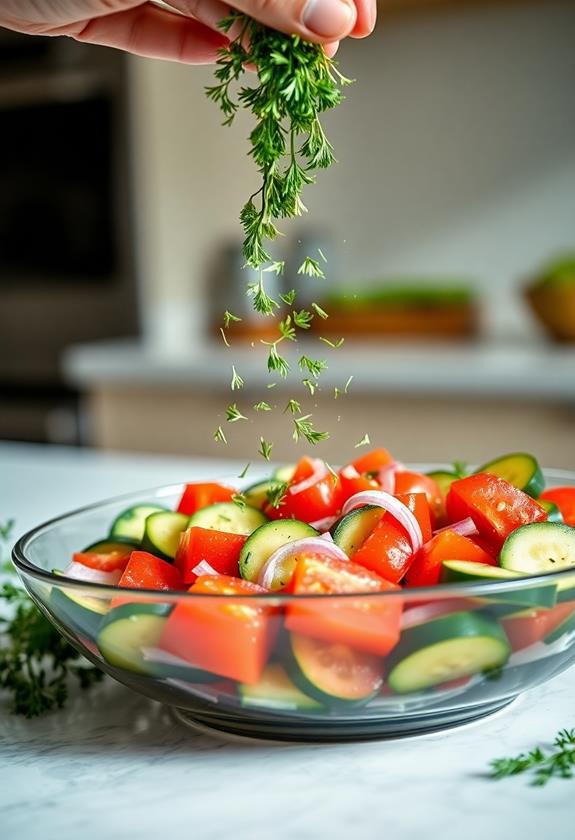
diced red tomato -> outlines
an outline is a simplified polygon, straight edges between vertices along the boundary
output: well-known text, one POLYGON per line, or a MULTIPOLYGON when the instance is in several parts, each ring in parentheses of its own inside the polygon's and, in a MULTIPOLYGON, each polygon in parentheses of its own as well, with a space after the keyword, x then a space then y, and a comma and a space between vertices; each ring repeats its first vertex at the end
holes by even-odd
POLYGON ((199 510, 210 505, 218 503, 231 501, 238 490, 218 483, 192 483, 187 485, 178 506, 177 511, 186 515, 190 516, 199 510))
POLYGON ((132 549, 131 548, 126 551, 113 551, 108 553, 86 552, 75 553, 73 556, 73 561, 79 563, 87 567, 105 572, 116 571, 118 570, 123 571, 128 563, 132 549))
POLYGON ((239 577, 239 568, 238 564, 240 552, 247 538, 246 536, 193 526, 182 533, 175 559, 175 565, 179 570, 185 584, 192 584, 198 576, 192 571, 201 561, 205 561, 217 572, 223 575, 239 577))
POLYGON ((377 448, 365 454, 351 463, 359 474, 369 473, 373 473, 394 462, 392 455, 385 448, 377 448))
POLYGON ((147 552, 141 551, 132 551, 130 558, 123 573, 118 585, 122 587, 134 589, 147 589, 163 591, 180 590, 185 589, 180 571, 171 564, 147 552))
POLYGON ((250 601, 254 595, 266 593, 264 589, 250 582, 227 576, 200 576, 188 592, 202 597, 190 598, 179 602, 168 618, 159 643, 160 648, 184 659, 197 667, 225 677, 249 684, 256 683, 260 678, 269 656, 277 631, 272 607, 250 601))
POLYGON ((286 628, 291 631, 314 638, 342 644, 378 655, 386 655, 399 641, 402 600, 398 597, 377 597, 376 593, 401 591, 399 587, 389 582, 351 561, 347 562, 310 554, 302 557, 298 560, 293 580, 293 592, 297 595, 347 595, 358 592, 358 598, 326 599, 307 599, 291 603, 287 606, 286 628))
POLYGON ((435 528, 437 523, 442 520, 445 510, 445 502, 443 494, 437 482, 432 478, 422 473, 404 470, 395 472, 395 494, 398 495, 414 493, 424 493, 427 497, 430 506, 432 527, 435 528))
POLYGON ((499 566, 499 550, 490 541, 476 534, 469 537, 469 539, 483 550, 491 559, 488 565, 499 566))
POLYGON ((414 557, 411 541, 404 527, 387 512, 360 547, 353 555, 353 562, 372 571, 391 583, 398 583, 404 576, 414 557))
POLYGON ((538 642, 554 630, 574 609, 573 602, 561 603, 550 609, 527 611, 515 617, 511 616, 502 619, 502 623, 511 645, 513 651, 518 651, 538 642))
POLYGON ((547 520, 547 515, 543 508, 529 496, 503 479, 487 473, 479 473, 453 482, 447 496, 447 511, 450 521, 454 522, 468 517, 472 518, 480 534, 499 548, 510 533, 522 525, 547 520))
POLYGON ((341 488, 339 479, 329 472, 306 488, 302 490, 301 483, 311 478, 318 469, 317 460, 303 457, 298 464, 283 501, 279 508, 274 508, 268 504, 265 508, 265 513, 272 519, 294 518, 308 523, 337 515, 341 508, 342 502, 341 488))
POLYGON ((341 498, 342 504, 354 495, 360 492, 380 489, 378 483, 373 479, 369 478, 365 475, 360 475, 353 465, 349 465, 339 472, 341 491, 341 498))
POLYGON ((439 533, 418 551, 406 575, 406 585, 410 587, 433 586, 439 582, 443 560, 459 560, 476 562, 492 565, 492 557, 469 538, 460 535, 455 532, 448 530, 439 533))
POLYGON ((565 524, 575 527, 575 487, 557 487, 555 488, 550 488, 541 493, 541 498, 554 503, 561 513, 565 524))
POLYGON ((406 494, 397 494, 396 497, 413 513, 419 524, 422 534, 423 543, 428 542, 432 537, 431 512, 428 500, 425 493, 410 493, 406 494))

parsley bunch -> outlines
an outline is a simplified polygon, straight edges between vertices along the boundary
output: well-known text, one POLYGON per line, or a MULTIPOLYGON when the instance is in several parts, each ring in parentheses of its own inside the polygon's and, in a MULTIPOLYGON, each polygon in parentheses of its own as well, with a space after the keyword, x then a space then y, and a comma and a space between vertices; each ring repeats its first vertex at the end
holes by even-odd
MULTIPOLYGON (((87 688, 103 677, 103 672, 82 662, 76 650, 68 644, 46 617, 40 612, 21 587, 5 582, 0 588, 0 600, 8 606, 7 615, 0 617, 0 689, 6 690, 11 697, 11 708, 13 712, 31 718, 63 706, 67 698, 69 676, 75 677, 82 688, 87 688)), ((14 523, 11 519, 0 527, 0 541, 7 543, 14 523)), ((3 569, 10 570, 6 562, 3 569)))
POLYGON ((544 786, 553 778, 571 779, 575 774, 575 729, 569 730, 565 729, 560 731, 554 739, 552 752, 546 754, 539 746, 527 753, 523 753, 513 758, 507 758, 497 759, 491 762, 491 774, 494 779, 501 779, 520 774, 529 773, 532 779, 531 784, 535 786, 544 786))
POLYGON ((251 153, 263 180, 260 189, 249 198, 239 215, 245 232, 244 253, 247 264, 257 269, 271 259, 264 243, 278 236, 277 219, 300 216, 306 210, 301 198, 303 187, 314 182, 316 170, 330 167, 334 161, 333 147, 326 136, 320 121, 321 114, 337 106, 343 99, 341 88, 350 83, 338 70, 334 61, 327 57, 322 46, 304 41, 299 36, 288 36, 267 27, 242 13, 233 12, 220 23, 221 29, 233 39, 221 52, 215 75, 218 83, 206 89, 207 96, 219 105, 225 117, 225 124, 230 125, 240 107, 250 110, 257 123, 250 135, 251 153), (244 75, 249 64, 256 69, 258 84, 241 86, 236 96, 234 88, 244 75))

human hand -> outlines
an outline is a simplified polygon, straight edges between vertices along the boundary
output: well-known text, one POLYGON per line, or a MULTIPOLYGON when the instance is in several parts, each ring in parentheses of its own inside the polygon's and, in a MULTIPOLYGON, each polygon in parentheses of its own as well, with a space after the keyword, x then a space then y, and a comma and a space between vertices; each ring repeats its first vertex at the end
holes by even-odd
POLYGON ((228 14, 231 6, 278 30, 301 35, 308 40, 331 44, 347 36, 363 38, 373 30, 376 17, 376 0, 233 0, 229 4, 220 0, 167 0, 161 7, 147 0, 0 0, 0 26, 29 34, 69 36, 79 41, 114 47, 140 55, 192 64, 210 63, 216 60, 218 50, 227 44, 227 38, 217 28, 219 21, 228 14))

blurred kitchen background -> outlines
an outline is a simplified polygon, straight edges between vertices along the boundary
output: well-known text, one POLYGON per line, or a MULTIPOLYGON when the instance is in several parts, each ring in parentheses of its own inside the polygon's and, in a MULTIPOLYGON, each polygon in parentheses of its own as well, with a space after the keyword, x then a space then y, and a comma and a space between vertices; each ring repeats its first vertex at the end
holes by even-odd
POLYGON ((382 1, 380 22, 372 39, 343 44, 339 55, 342 71, 358 80, 344 104, 325 120, 339 161, 305 196, 310 215, 285 229, 276 255, 287 260, 285 285, 326 304, 332 318, 320 324, 323 336, 347 338, 339 351, 315 342, 309 352, 329 360, 321 391, 308 401, 297 377, 270 390, 261 339, 266 326, 250 318, 243 296, 238 212, 257 183, 257 172, 246 157, 249 122, 240 116, 232 129, 222 128, 220 112, 203 95, 213 70, 140 59, 62 39, 26 38, 0 29, 0 439, 84 445, 98 448, 256 459, 260 435, 275 442, 273 458, 293 460, 297 450, 282 412, 288 396, 297 396, 332 435, 317 453, 342 462, 365 433, 406 460, 485 460, 506 450, 529 449, 550 466, 575 468, 575 3, 571 0, 382 1), (306 290, 296 272, 302 258, 320 248, 329 258, 327 281, 306 290), (277 412, 250 414, 250 421, 227 426, 224 409, 231 401, 246 409, 262 399, 278 406, 277 412), (243 322, 229 333, 233 348, 225 348, 218 330, 225 307, 242 313, 243 322), (246 382, 242 392, 229 392, 232 362, 246 382), (219 424, 225 426, 228 448, 212 439, 219 424), (332 398, 354 374, 348 395, 332 398))

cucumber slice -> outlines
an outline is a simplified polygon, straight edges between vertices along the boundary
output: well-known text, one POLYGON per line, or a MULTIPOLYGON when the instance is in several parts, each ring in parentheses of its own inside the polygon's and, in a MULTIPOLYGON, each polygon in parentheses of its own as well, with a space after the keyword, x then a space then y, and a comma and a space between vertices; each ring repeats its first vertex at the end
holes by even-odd
POLYGON ((181 680, 191 683, 209 683, 222 680, 220 676, 194 667, 184 659, 157 648, 142 647, 141 651, 147 674, 160 679, 174 679, 181 680))
POLYGON ((547 513, 547 521, 550 522, 560 523, 564 523, 564 520, 560 510, 554 503, 548 500, 539 498, 535 500, 547 513))
POLYGON ((259 510, 248 505, 241 507, 233 502, 222 502, 204 508, 193 514, 189 521, 189 527, 196 526, 208 529, 243 535, 249 535, 263 524, 268 522, 267 517, 259 510))
POLYGON ((151 505, 138 505, 127 509, 118 515, 111 526, 110 533, 110 537, 115 538, 123 538, 134 542, 140 544, 144 535, 145 525, 145 521, 148 516, 154 513, 167 510, 160 506, 149 504, 151 505))
POLYGON ((398 647, 392 655, 393 666, 388 677, 389 686, 395 693, 403 694, 421 691, 441 683, 496 669, 505 664, 511 653, 511 647, 504 631, 497 621, 487 616, 474 612, 459 612, 417 625, 404 630, 398 647))
POLYGON ((440 470, 436 471, 428 472, 427 475, 436 481, 443 495, 447 495, 452 483, 461 477, 454 472, 445 470, 440 470))
POLYGON ((107 554, 115 552, 125 552, 139 548, 139 543, 125 538, 115 538, 114 540, 104 539, 91 544, 85 548, 84 548, 82 553, 92 552, 102 554, 107 554))
POLYGON ((242 705, 267 709, 274 709, 300 711, 322 710, 321 704, 301 691, 291 680, 282 666, 278 664, 273 664, 266 667, 258 683, 253 685, 239 684, 238 691, 242 701, 242 705))
POLYGON ((122 605, 111 610, 104 619, 97 635, 97 645, 104 659, 112 665, 135 673, 150 674, 150 665, 146 663, 142 648, 157 648, 170 609, 169 605, 137 603, 122 605))
POLYGON ((292 633, 290 637, 286 668, 288 675, 299 689, 325 706, 335 707, 366 704, 379 692, 383 683, 383 663, 380 658, 338 643, 331 643, 292 633))
POLYGON ((261 510, 263 506, 268 500, 268 491, 272 490, 279 486, 282 482, 276 479, 269 479, 255 483, 242 492, 248 505, 261 510))
POLYGON ((541 469, 536 459, 528 453, 513 453, 500 457, 481 466, 475 473, 489 473, 505 480, 524 492, 535 498, 544 490, 545 482, 541 469))
POLYGON ((275 470, 274 474, 274 478, 281 482, 288 483, 292 480, 296 470, 296 465, 292 465, 283 466, 275 470))
POLYGON ((144 534, 141 548, 165 560, 172 561, 175 557, 181 534, 188 526, 189 517, 180 513, 168 511, 164 511, 151 514, 146 518, 144 534))
POLYGON ((529 575, 536 575, 560 571, 561 569, 575 568, 575 528, 563 524, 548 522, 526 524, 511 533, 504 542, 500 555, 500 564, 503 568, 529 575))
MULTIPOLYGON (((448 560, 442 563, 441 581, 449 583, 476 583, 494 581, 505 581, 526 578, 524 574, 506 569, 472 561, 448 560)), ((549 608, 555 605, 557 600, 557 586, 553 583, 527 586, 516 591, 503 592, 499 594, 488 595, 490 603, 494 601, 529 606, 535 606, 549 608)))
MULTIPOLYGON (((241 577, 253 582, 257 582, 261 568, 273 553, 279 548, 284 545, 306 537, 318 536, 318 531, 308 524, 297 520, 287 519, 267 522, 252 533, 242 548, 239 559, 239 568, 241 577)), ((296 561, 294 557, 289 559, 279 579, 275 588, 280 589, 290 579, 296 561)))
POLYGON ((544 637, 543 642, 548 645, 550 645, 557 641, 565 635, 575 633, 575 610, 569 615, 555 628, 548 635, 544 637))
POLYGON ((331 531, 334 542, 351 558, 364 542, 385 514, 385 509, 372 505, 366 505, 352 511, 336 522, 331 531))
POLYGON ((50 607, 57 616, 63 616, 66 620, 78 633, 91 639, 95 639, 104 615, 109 611, 109 602, 103 599, 79 595, 72 590, 67 590, 54 586, 51 591, 49 601, 50 607))

